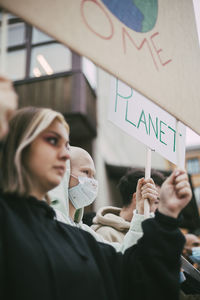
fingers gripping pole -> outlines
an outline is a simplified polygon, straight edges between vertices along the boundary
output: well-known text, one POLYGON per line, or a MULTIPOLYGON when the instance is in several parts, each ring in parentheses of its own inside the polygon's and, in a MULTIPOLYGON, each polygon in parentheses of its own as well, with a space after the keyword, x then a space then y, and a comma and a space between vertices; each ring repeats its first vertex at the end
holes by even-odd
MULTIPOLYGON (((151 174, 151 150, 148 146, 146 149, 146 157, 145 174, 145 179, 146 179, 150 178, 151 174)), ((150 213, 150 208, 148 200, 146 199, 144 202, 144 214, 145 218, 148 218, 150 213)))

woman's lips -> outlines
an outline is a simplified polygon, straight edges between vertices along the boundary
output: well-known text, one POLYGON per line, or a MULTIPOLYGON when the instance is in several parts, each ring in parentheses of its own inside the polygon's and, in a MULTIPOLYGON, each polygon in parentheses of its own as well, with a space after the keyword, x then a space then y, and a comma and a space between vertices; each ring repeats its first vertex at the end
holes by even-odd
POLYGON ((65 173, 66 167, 64 166, 55 166, 54 169, 57 170, 60 175, 63 175, 65 173))

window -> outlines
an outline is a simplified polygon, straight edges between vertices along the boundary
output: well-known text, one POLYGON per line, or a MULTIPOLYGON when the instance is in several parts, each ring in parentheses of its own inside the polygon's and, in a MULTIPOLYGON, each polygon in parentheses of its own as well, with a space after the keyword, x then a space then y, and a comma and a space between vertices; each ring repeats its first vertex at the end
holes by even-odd
MULTIPOLYGON (((58 43, 56 40, 37 29, 32 27, 24 22, 19 18, 11 14, 7 14, 8 22, 7 45, 7 59, 5 64, 6 66, 6 75, 13 80, 20 80, 25 78, 34 77, 38 77, 44 75, 50 75, 55 73, 64 72, 71 70, 72 64, 71 51, 66 47, 58 43)), ((0 11, 0 29, 1 29, 2 13, 0 11)), ((0 31, 0 39, 1 37, 1 30, 0 31)))
POLYGON ((49 75, 60 72, 69 71, 71 68, 71 53, 69 49, 62 45, 57 43, 53 43, 48 45, 40 46, 32 48, 31 59, 30 76, 33 77, 39 77, 43 75, 49 75))
MULTIPOLYGON (((16 80, 23 79, 25 75, 25 67, 26 53, 25 49, 21 49, 23 50, 19 50, 12 52, 7 52, 6 57, 6 76, 12 80, 16 80)), ((0 70, 1 68, 1 63, 0 65, 0 70)))
POLYGON ((187 169, 188 173, 192 174, 196 174, 200 173, 200 166, 198 158, 191 158, 193 159, 188 159, 187 162, 187 169))
POLYGON ((90 84, 93 89, 96 89, 97 85, 96 74, 96 67, 91 61, 84 57, 82 57, 82 71, 90 84))
MULTIPOLYGON (((26 48, 25 50, 26 42, 26 26, 24 22, 18 18, 10 14, 7 14, 8 21, 7 24, 8 24, 7 29, 7 50, 5 64, 5 72, 7 76, 13 80, 23 79, 25 77, 26 61, 26 48)), ((1 26, 2 14, 1 12, 0 19, 0 40, 1 38, 1 26)))
POLYGON ((16 80, 23 79, 25 75, 25 69, 26 53, 25 49, 21 49, 23 50, 18 50, 10 52, 7 53, 7 57, 6 70, 7 76, 12 80, 16 80))
POLYGON ((32 47, 30 63, 30 77, 39 77, 45 75, 51 75, 55 73, 64 72, 71 70, 71 64, 72 60, 71 55, 71 51, 66 47, 60 44, 52 38, 46 34, 35 28, 33 28, 32 33, 32 42, 31 40, 32 47))
MULTIPOLYGON (((8 19, 12 19, 17 17, 9 13, 7 15, 8 19)), ((0 22, 2 19, 2 12, 0 10, 0 22)))
MULTIPOLYGON (((25 24, 23 23, 17 23, 15 24, 9 24, 8 27, 7 44, 8 47, 13 47, 19 45, 21 45, 25 43, 25 24)), ((0 32, 0 40, 1 38, 1 30, 0 32)))
POLYGON ((13 24, 10 24, 8 27, 8 47, 13 47, 18 45, 22 45, 25 44, 25 24, 23 23, 17 23, 13 24))
POLYGON ((35 28, 33 28, 32 37, 32 42, 33 46, 35 44, 42 43, 50 41, 54 41, 52 40, 54 39, 44 33, 35 28))
MULTIPOLYGON (((13 80, 19 80, 34 77, 38 77, 58 73, 71 71, 72 68, 76 68, 74 61, 75 54, 74 54, 65 46, 59 43, 54 39, 36 28, 32 27, 16 16, 10 14, 6 14, 8 21, 7 46, 6 75, 13 80), (72 63, 72 54, 73 56, 73 66, 72 63)), ((90 85, 95 90, 97 86, 97 82, 96 67, 90 60, 84 57, 82 58, 78 57, 78 70, 82 70, 90 85)), ((0 29, 1 29, 2 15, 2 11, 0 11, 0 29)), ((0 39, 1 37, 1 30, 0 31, 0 39)))

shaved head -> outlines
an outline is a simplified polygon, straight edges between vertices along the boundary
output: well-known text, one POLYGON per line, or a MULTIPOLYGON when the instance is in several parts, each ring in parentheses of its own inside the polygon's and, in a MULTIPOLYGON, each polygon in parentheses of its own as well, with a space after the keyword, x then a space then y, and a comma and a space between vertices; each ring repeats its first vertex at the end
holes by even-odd
POLYGON ((71 146, 70 147, 70 161, 72 165, 80 164, 80 162, 87 160, 93 161, 89 153, 85 150, 79 147, 71 146))
MULTIPOLYGON (((95 173, 95 168, 93 160, 89 153, 85 150, 81 148, 72 146, 70 148, 70 155, 71 173, 72 175, 77 177, 79 176, 90 177, 90 178, 94 177, 95 173)), ((72 187, 78 184, 78 180, 75 178, 71 176, 70 178, 69 187, 72 187)))

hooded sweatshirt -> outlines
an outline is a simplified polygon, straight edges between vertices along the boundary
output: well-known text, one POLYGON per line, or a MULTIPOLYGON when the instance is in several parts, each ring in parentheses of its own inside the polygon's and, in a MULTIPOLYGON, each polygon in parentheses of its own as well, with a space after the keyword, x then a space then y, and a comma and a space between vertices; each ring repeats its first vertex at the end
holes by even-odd
POLYGON ((108 207, 103 207, 99 209, 96 215, 93 220, 94 225, 92 225, 92 229, 96 232, 103 236, 105 239, 111 242, 117 242, 122 243, 125 235, 128 231, 130 227, 130 222, 129 222, 125 220, 121 217, 120 216, 121 209, 117 207, 107 206, 108 207))
POLYGON ((84 231, 65 224, 56 220, 54 211, 45 201, 40 201, 33 197, 24 198, 13 195, 0 195, 0 299, 7 300, 11 299, 30 300, 58 300, 69 299, 78 300, 83 299, 94 300, 126 300, 130 299, 141 300, 152 299, 177 300, 179 291, 179 278, 180 256, 185 240, 177 226, 177 220, 158 213, 155 218, 146 220, 143 224, 144 235, 137 244, 126 251, 124 255, 118 253, 111 247, 102 243, 97 243, 91 235, 84 231))
POLYGON ((125 246, 136 244, 137 240, 143 235, 141 224, 145 219, 144 215, 138 214, 134 209, 133 216, 131 223, 123 219, 125 218, 120 217, 121 208, 109 206, 106 207, 103 207, 99 209, 96 215, 93 220, 94 225, 90 226, 94 231, 104 237, 107 241, 113 242, 124 243, 125 246))

